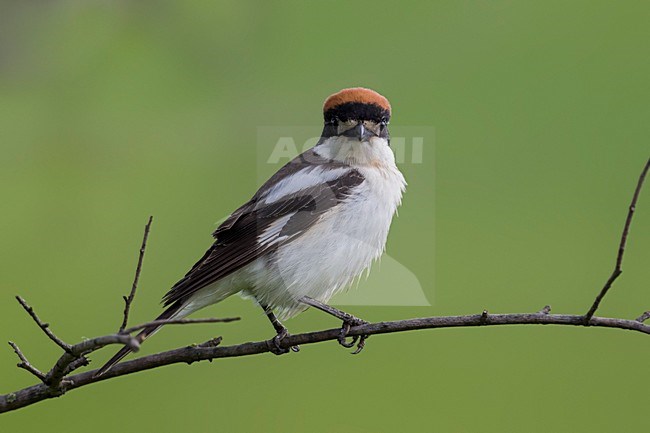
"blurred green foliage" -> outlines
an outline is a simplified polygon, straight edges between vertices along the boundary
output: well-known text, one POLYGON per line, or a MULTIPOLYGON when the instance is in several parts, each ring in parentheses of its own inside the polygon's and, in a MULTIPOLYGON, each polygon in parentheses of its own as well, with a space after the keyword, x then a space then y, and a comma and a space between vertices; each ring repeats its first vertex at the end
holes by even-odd
MULTIPOLYGON (((392 126, 434 127, 436 141, 426 140, 422 164, 402 164, 410 186, 389 238, 388 253, 420 280, 432 307, 350 307, 352 313, 372 321, 427 315, 536 311, 549 302, 555 312, 584 313, 613 266, 618 238, 636 179, 649 153, 650 4, 646 1, 573 1, 299 2, 5 1, 0 4, 0 341, 15 340, 41 369, 52 364, 58 353, 13 300, 15 293, 23 295, 59 335, 70 342, 114 331, 121 321, 122 295, 129 290, 143 224, 150 213, 156 217, 131 323, 147 321, 159 312, 159 297, 204 252, 216 222, 249 197, 272 167, 259 167, 256 141, 259 126, 320 128, 320 104, 327 95, 351 84, 372 87, 389 97, 394 107, 392 126)), ((471 432, 620 431, 646 427, 648 337, 615 330, 520 326, 505 328, 439 330, 372 337, 363 355, 353 357, 334 343, 304 347, 300 353, 281 357, 268 355, 168 367, 98 384, 0 417, 0 432, 247 431, 372 432, 415 431, 471 432)), ((632 318, 650 307, 650 191, 641 197, 621 278, 603 304, 600 314, 632 318)), ((233 298, 201 314, 244 317, 239 323, 166 329, 143 346, 144 354, 224 335, 226 344, 271 337, 270 325, 249 302, 233 298)), ((0 393, 31 385, 35 379, 15 367, 16 359, 8 346, 0 352, 0 393)), ((339 325, 326 316, 310 311, 287 323, 293 333, 339 325)), ((92 357, 96 367, 113 353, 108 349, 92 357)))

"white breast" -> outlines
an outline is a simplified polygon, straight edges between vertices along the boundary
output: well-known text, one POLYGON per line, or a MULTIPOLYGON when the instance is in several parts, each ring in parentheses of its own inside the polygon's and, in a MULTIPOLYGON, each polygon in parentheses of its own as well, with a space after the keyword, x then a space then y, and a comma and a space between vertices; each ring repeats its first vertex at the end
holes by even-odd
POLYGON ((260 261, 252 266, 251 275, 256 279, 254 294, 257 299, 275 308, 282 318, 290 317, 306 309, 297 301, 305 295, 326 303, 334 294, 348 286, 383 253, 391 221, 399 205, 406 184, 402 175, 395 165, 393 155, 386 144, 380 148, 363 142, 360 146, 369 146, 363 152, 376 152, 369 164, 353 165, 365 178, 364 182, 355 190, 355 194, 323 216, 319 222, 298 238, 279 248, 270 260, 260 261))

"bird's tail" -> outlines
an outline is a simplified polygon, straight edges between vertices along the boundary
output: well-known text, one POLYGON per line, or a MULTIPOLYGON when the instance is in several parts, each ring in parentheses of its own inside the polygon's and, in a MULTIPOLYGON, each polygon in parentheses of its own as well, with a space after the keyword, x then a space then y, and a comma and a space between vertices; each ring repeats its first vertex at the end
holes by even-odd
MULTIPOLYGON (((103 375, 111 369, 116 364, 133 351, 130 347, 126 346, 121 349, 107 362, 95 373, 93 377, 98 377, 103 375)), ((161 320, 167 320, 178 317, 178 314, 184 305, 179 302, 173 304, 155 319, 156 321, 161 320)), ((160 329, 163 325, 154 325, 144 329, 135 337, 137 341, 141 343, 160 329)))

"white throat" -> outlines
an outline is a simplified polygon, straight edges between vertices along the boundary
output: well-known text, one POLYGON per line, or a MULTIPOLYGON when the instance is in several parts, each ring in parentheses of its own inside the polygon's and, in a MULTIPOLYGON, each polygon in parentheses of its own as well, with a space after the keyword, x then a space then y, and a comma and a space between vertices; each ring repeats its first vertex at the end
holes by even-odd
POLYGON ((395 161, 393 153, 388 145, 388 141, 384 138, 374 137, 367 141, 360 141, 355 138, 350 138, 342 136, 334 136, 324 140, 318 145, 313 150, 325 158, 355 166, 366 166, 388 168, 395 167, 395 161))

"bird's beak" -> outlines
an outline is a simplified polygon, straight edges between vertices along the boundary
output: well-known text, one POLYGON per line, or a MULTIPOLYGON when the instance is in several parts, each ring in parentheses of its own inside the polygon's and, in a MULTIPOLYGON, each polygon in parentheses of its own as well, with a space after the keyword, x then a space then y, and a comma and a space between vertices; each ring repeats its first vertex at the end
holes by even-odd
POLYGON ((359 122, 357 125, 349 129, 343 133, 344 136, 352 138, 356 138, 360 141, 368 140, 375 135, 364 126, 363 122, 359 122))

